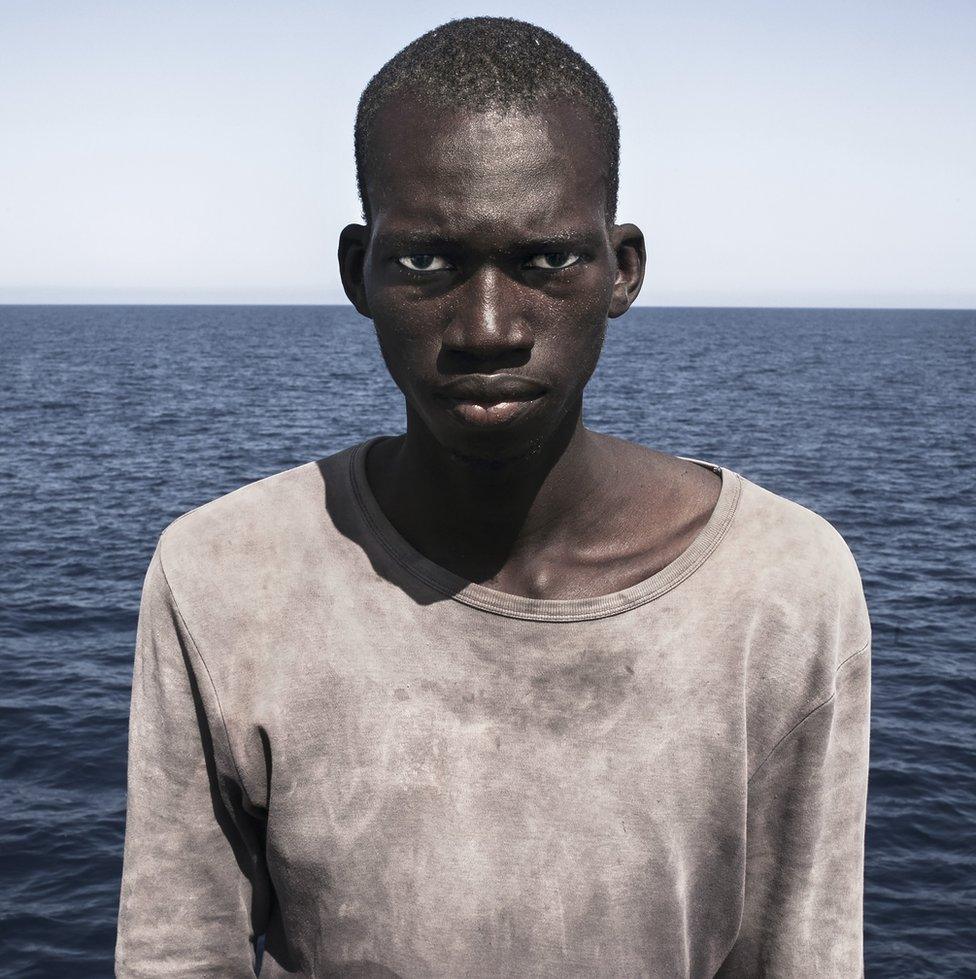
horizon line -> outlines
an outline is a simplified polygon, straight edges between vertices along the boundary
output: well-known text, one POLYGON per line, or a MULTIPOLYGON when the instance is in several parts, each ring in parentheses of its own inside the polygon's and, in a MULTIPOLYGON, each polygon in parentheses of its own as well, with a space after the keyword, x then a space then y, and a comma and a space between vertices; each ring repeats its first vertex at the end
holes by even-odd
MULTIPOLYGON (((253 308, 257 307, 298 308, 340 308, 356 311, 350 303, 311 302, 190 302, 186 301, 172 302, 125 301, 93 302, 19 302, 0 300, 0 308, 61 307, 196 308, 253 308)), ((976 313, 976 306, 933 306, 903 305, 887 306, 869 305, 859 306, 836 305, 728 304, 702 303, 692 304, 663 303, 633 305, 623 316, 634 310, 647 309, 661 310, 668 309, 711 309, 722 310, 737 309, 855 311, 873 311, 884 312, 903 311, 976 313)))

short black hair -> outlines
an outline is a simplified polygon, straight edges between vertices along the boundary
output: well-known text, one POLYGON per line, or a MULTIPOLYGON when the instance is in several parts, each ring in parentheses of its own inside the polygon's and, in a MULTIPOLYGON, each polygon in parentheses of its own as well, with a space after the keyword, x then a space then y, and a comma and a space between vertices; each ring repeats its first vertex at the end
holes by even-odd
POLYGON ((615 218, 619 178, 619 129, 616 106, 607 85, 591 65, 560 38, 542 28, 516 19, 485 16, 452 20, 420 36, 395 55, 372 78, 359 99, 354 134, 357 181, 365 221, 370 214, 366 183, 367 155, 375 115, 395 92, 409 91, 434 106, 481 110, 529 107, 549 98, 564 98, 586 108, 592 117, 606 157, 607 221, 615 218))

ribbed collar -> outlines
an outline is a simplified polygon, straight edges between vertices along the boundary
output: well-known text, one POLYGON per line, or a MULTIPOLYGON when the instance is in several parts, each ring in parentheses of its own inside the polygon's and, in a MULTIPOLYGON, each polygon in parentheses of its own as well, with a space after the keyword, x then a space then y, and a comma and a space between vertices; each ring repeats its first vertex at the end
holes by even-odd
POLYGON ((691 575, 704 563, 725 535, 734 516, 741 489, 741 476, 723 467, 688 457, 681 457, 715 471, 723 478, 719 498, 708 520, 687 549, 673 561, 651 576, 627 588, 605 595, 574 599, 537 599, 501 592, 467 580, 429 560, 403 538, 381 510, 368 484, 365 465, 367 452, 377 442, 390 437, 381 435, 367 440, 354 447, 350 455, 349 475, 352 491, 370 529, 385 549, 404 570, 436 591, 459 602, 497 615, 537 621, 572 622, 595 619, 619 614, 654 600, 672 589, 691 575))

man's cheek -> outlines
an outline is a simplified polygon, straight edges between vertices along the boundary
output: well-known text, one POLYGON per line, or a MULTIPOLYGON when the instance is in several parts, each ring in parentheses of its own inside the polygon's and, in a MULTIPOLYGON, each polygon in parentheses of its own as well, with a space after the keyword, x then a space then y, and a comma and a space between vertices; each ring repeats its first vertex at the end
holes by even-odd
POLYGON ((409 386, 412 380, 429 376, 436 371, 436 363, 438 348, 436 338, 432 338, 427 332, 410 330, 401 325, 392 329, 377 327, 376 331, 381 353, 389 372, 400 387, 409 386))

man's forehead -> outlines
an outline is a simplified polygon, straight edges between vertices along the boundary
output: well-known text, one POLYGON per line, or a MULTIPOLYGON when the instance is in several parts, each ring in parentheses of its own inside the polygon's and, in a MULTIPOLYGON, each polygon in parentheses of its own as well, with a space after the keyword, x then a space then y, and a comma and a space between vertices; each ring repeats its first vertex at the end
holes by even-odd
POLYGON ((546 225, 567 211, 587 211, 603 205, 606 185, 606 162, 595 126, 585 113, 564 103, 512 108, 464 109, 431 107, 414 100, 406 100, 401 104, 386 104, 374 128, 369 167, 369 192, 373 212, 393 210, 402 221, 454 226, 463 211, 472 219, 491 219, 516 207, 546 225))

